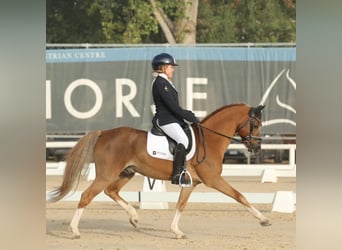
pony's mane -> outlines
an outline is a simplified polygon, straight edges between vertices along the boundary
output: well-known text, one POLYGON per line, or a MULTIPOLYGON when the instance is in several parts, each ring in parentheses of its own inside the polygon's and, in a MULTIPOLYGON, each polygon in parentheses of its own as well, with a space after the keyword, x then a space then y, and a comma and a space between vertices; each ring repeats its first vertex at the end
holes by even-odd
POLYGON ((246 104, 244 103, 239 103, 237 104, 232 104, 223 106, 214 111, 205 117, 201 122, 204 122, 209 119, 216 114, 224 109, 225 109, 237 106, 246 106, 246 104))

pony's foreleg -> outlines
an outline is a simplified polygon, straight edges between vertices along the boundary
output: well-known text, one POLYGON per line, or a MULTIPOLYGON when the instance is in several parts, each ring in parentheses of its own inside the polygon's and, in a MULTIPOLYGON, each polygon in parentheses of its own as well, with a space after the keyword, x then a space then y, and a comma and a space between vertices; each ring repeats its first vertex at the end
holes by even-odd
POLYGON ((270 226, 271 224, 271 223, 267 217, 262 214, 262 213, 249 203, 245 197, 240 193, 234 189, 233 188, 234 194, 234 196, 230 196, 240 203, 244 205, 249 212, 256 218, 258 219, 260 224, 263 226, 270 226))
POLYGON ((186 238, 186 235, 179 229, 178 224, 180 219, 181 213, 179 209, 177 207, 176 212, 171 225, 171 230, 174 234, 175 233, 177 239, 186 238))
POLYGON ((243 195, 239 192, 236 190, 230 185, 220 176, 220 177, 211 182, 210 185, 206 185, 212 187, 221 192, 236 200, 238 202, 245 206, 249 212, 251 212, 253 216, 257 218, 262 226, 267 226, 271 225, 271 224, 268 218, 266 217, 259 211, 248 202, 244 195, 243 195))
POLYGON ((193 187, 187 188, 182 188, 180 194, 178 202, 177 201, 176 211, 175 215, 171 224, 171 230, 174 234, 175 233, 177 239, 185 239, 186 237, 186 235, 180 230, 178 226, 181 215, 181 214, 185 208, 185 207, 190 196, 194 188, 194 185, 193 187))
POLYGON ((262 226, 270 226, 271 224, 268 218, 264 216, 261 212, 251 205, 249 206, 251 207, 247 207, 247 210, 252 213, 253 216, 257 218, 262 226))

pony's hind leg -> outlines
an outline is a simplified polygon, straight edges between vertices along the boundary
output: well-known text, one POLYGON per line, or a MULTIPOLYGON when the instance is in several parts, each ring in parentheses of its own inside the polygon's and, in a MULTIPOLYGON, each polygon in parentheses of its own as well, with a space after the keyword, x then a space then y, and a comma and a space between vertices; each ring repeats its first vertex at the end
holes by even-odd
POLYGON ((135 208, 132 206, 122 198, 119 194, 119 192, 124 185, 129 181, 130 181, 135 174, 136 173, 125 170, 120 174, 119 179, 112 183, 104 190, 105 194, 109 196, 111 198, 126 211, 129 216, 129 220, 131 224, 135 227, 137 227, 138 219, 138 215, 135 208))
POLYGON ((78 204, 78 206, 70 223, 70 228, 73 234, 73 238, 80 238, 80 233, 78 227, 80 219, 85 207, 92 201, 94 197, 104 190, 104 188, 108 185, 108 181, 98 180, 100 179, 95 179, 93 183, 82 193, 81 198, 78 204))
POLYGON ((220 176, 218 178, 206 185, 215 189, 225 194, 234 199, 238 202, 245 206, 249 212, 251 212, 252 215, 257 218, 262 226, 267 226, 271 225, 271 224, 268 218, 263 215, 263 214, 250 204, 244 196, 244 195, 237 191, 220 176))

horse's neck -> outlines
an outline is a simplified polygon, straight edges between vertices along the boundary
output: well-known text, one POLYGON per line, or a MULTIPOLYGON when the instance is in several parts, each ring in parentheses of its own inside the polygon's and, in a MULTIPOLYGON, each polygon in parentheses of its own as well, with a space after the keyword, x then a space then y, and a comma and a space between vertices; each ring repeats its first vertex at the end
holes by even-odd
POLYGON ((238 115, 233 112, 227 112, 224 114, 217 114, 213 117, 205 122, 203 125, 208 128, 209 128, 214 131, 221 136, 215 136, 215 140, 213 142, 216 146, 217 147, 222 147, 222 149, 226 149, 231 141, 226 138, 233 137, 237 128, 239 124, 240 115, 238 115))
POLYGON ((234 121, 230 121, 232 122, 218 122, 210 124, 207 125, 207 126, 219 134, 223 135, 220 137, 223 139, 225 139, 231 137, 233 137, 237 128, 237 126, 234 121))
POLYGON ((231 141, 231 137, 233 137, 238 128, 241 124, 245 118, 246 114, 245 109, 241 106, 230 106, 223 109, 219 110, 208 117, 202 121, 202 126, 209 129, 204 129, 207 149, 215 151, 215 154, 219 154, 223 156, 224 153, 227 149, 231 141))
POLYGON ((237 104, 233 105, 231 105, 223 107, 213 112, 211 115, 204 119, 204 124, 210 126, 214 129, 216 129, 226 133, 230 132, 234 134, 237 128, 241 122, 241 119, 243 119, 244 113, 247 111, 248 107, 247 105, 237 104))
POLYGON ((241 114, 238 112, 236 112, 234 108, 231 108, 231 109, 223 111, 220 112, 215 115, 206 121, 205 124, 212 129, 222 134, 224 134, 228 136, 233 136, 235 133, 240 122, 241 118, 241 114))

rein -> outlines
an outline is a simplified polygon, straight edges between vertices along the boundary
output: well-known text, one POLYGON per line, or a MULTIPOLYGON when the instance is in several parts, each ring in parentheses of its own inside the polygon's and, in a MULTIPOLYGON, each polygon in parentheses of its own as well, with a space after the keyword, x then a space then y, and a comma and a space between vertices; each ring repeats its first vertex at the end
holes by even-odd
POLYGON ((243 143, 242 142, 242 141, 243 140, 239 139, 229 136, 223 134, 214 130, 204 126, 200 124, 198 125, 200 128, 204 128, 210 131, 211 132, 223 137, 233 140, 237 142, 243 143))
MULTIPOLYGON (((205 138, 203 132, 202 126, 200 124, 196 124, 199 132, 199 142, 203 141, 203 148, 204 154, 202 159, 200 161, 199 158, 199 150, 196 155, 196 160, 198 164, 202 163, 206 158, 206 143, 205 138)), ((199 144, 201 144, 200 142, 199 144)))
POLYGON ((199 143, 200 145, 202 140, 203 142, 203 148, 204 154, 202 159, 200 161, 199 158, 199 151, 197 152, 196 157, 197 164, 199 164, 203 162, 206 158, 206 143, 205 138, 203 132, 203 128, 208 130, 211 132, 223 137, 236 141, 242 143, 242 140, 231 137, 218 132, 214 130, 204 126, 200 124, 196 124, 199 132, 199 143))

